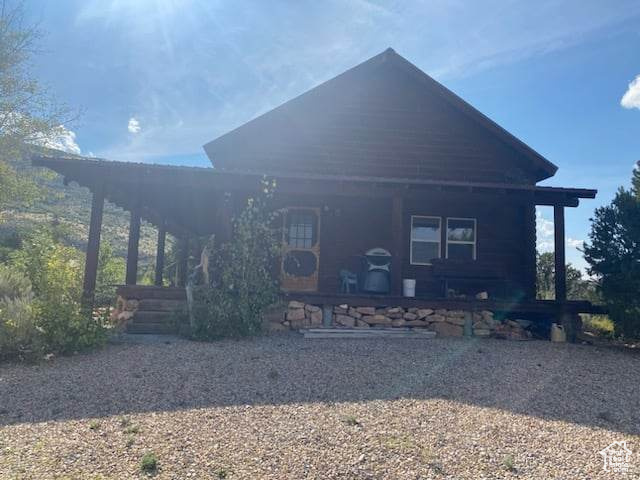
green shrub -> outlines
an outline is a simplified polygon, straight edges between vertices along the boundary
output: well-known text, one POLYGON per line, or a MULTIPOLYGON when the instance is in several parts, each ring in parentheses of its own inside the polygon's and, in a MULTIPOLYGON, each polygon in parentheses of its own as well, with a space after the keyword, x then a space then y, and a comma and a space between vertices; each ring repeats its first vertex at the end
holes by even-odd
POLYGON ((41 355, 43 347, 41 332, 36 325, 33 301, 33 294, 29 280, 25 275, 7 266, 0 265, 0 360, 13 359, 27 360, 41 355))
POLYGON ((158 462, 156 455, 152 452, 148 452, 143 455, 140 464, 140 468, 142 472, 148 473, 152 473, 157 470, 158 462))
POLYGON ((207 340, 228 337, 238 337, 254 335, 261 331, 263 310, 277 300, 278 286, 273 274, 274 261, 279 253, 280 245, 274 225, 275 215, 267 205, 275 185, 264 183, 264 195, 254 199, 250 198, 241 213, 233 220, 231 240, 221 245, 210 246, 209 271, 216 273, 211 287, 207 285, 196 287, 193 291, 193 300, 190 318, 190 333, 193 338, 207 340))
POLYGON ((609 312, 609 316, 614 324, 616 335, 628 338, 640 338, 640 268, 640 207, 640 170, 635 170, 632 190, 619 189, 611 204, 596 209, 590 232, 590 243, 585 245, 585 258, 590 265, 589 272, 598 279, 601 293, 609 312))
POLYGON ((31 303, 34 321, 45 353, 70 353, 102 344, 106 338, 106 332, 101 318, 93 318, 90 312, 83 311, 81 302, 83 260, 81 252, 72 247, 62 245, 48 229, 41 229, 30 235, 23 243, 23 248, 13 253, 11 258, 14 268, 27 277, 33 289, 34 296, 31 303))

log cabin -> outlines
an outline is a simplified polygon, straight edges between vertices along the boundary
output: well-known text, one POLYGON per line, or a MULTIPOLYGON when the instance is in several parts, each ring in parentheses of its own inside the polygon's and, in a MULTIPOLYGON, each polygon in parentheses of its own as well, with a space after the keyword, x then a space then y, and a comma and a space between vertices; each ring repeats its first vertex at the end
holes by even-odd
POLYGON ((564 208, 578 206, 580 199, 594 199, 597 190, 537 185, 557 172, 555 165, 391 49, 387 50, 206 144, 204 150, 211 161, 212 168, 181 167, 42 154, 33 157, 33 164, 54 170, 68 180, 90 188, 93 196, 84 283, 85 297, 91 299, 94 291, 104 200, 108 200, 131 213, 125 283, 118 290, 120 310, 135 302, 128 328, 131 332, 165 331, 160 309, 142 306, 183 300, 187 269, 187 254, 181 255, 178 272, 170 287, 163 275, 165 237, 168 232, 179 240, 183 253, 192 239, 214 234, 223 239, 231 235, 230 220, 266 176, 277 180, 275 202, 285 211, 282 260, 280 268, 282 297, 289 304, 281 323, 286 329, 313 326, 410 326, 448 324, 450 328, 434 328, 442 334, 486 334, 500 327, 501 321, 488 322, 488 316, 551 322, 575 322, 576 314, 595 309, 589 302, 566 300, 564 208), (536 300, 536 209, 538 205, 553 206, 555 231, 555 301, 536 300), (148 221, 158 228, 155 286, 136 286, 140 221, 148 221))

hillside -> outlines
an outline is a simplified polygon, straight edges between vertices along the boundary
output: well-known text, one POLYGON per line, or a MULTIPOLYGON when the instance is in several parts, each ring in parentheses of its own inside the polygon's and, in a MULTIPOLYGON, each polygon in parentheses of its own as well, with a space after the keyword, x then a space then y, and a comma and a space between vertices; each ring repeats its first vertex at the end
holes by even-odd
MULTIPOLYGON (((61 226, 67 243, 83 250, 86 248, 91 202, 91 191, 74 183, 65 186, 61 176, 52 172, 33 167, 26 161, 12 162, 13 167, 33 178, 40 188, 41 196, 30 205, 13 205, 3 212, 0 224, 0 240, 6 241, 17 233, 27 231, 39 225, 56 223, 61 226)), ((129 213, 106 201, 103 216, 102 241, 110 244, 116 256, 126 257, 128 235, 129 213)), ((140 246, 140 270, 153 263, 155 255, 156 231, 152 225, 143 222, 141 227, 140 246)))

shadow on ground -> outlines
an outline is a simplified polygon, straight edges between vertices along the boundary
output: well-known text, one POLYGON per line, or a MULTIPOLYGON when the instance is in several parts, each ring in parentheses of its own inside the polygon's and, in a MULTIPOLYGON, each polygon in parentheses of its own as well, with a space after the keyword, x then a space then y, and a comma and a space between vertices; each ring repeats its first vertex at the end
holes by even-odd
POLYGON ((640 434, 640 355, 603 348, 574 345, 559 345, 541 341, 521 342, 452 339, 304 340, 295 333, 247 340, 199 343, 177 339, 112 345, 96 353, 56 359, 48 363, 33 366, 17 365, 0 365, 0 425, 207 407, 318 402, 358 402, 381 399, 413 398, 418 399, 444 398, 482 407, 489 407, 542 418, 559 420, 632 434, 640 434))

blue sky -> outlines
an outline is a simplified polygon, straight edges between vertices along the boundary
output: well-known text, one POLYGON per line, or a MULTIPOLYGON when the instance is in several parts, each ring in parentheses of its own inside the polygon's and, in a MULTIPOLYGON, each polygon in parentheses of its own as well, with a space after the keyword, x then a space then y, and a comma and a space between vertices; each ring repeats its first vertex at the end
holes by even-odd
MULTIPOLYGON (((201 145, 238 125, 391 46, 401 54, 558 165, 559 173, 545 184, 597 188, 600 193, 596 201, 583 201, 579 208, 567 210, 568 260, 581 267, 585 265, 576 247, 587 238, 593 208, 610 201, 618 186, 628 184, 633 164, 640 159, 640 80, 632 83, 640 73, 640 2, 636 1, 462 1, 346 1, 86 0, 31 0, 28 13, 44 30, 43 52, 35 61, 35 72, 58 98, 83 112, 79 120, 71 126, 80 152, 110 159, 208 166, 201 145)), ((544 249, 549 248, 551 212, 541 208, 538 224, 539 244, 544 249)))

